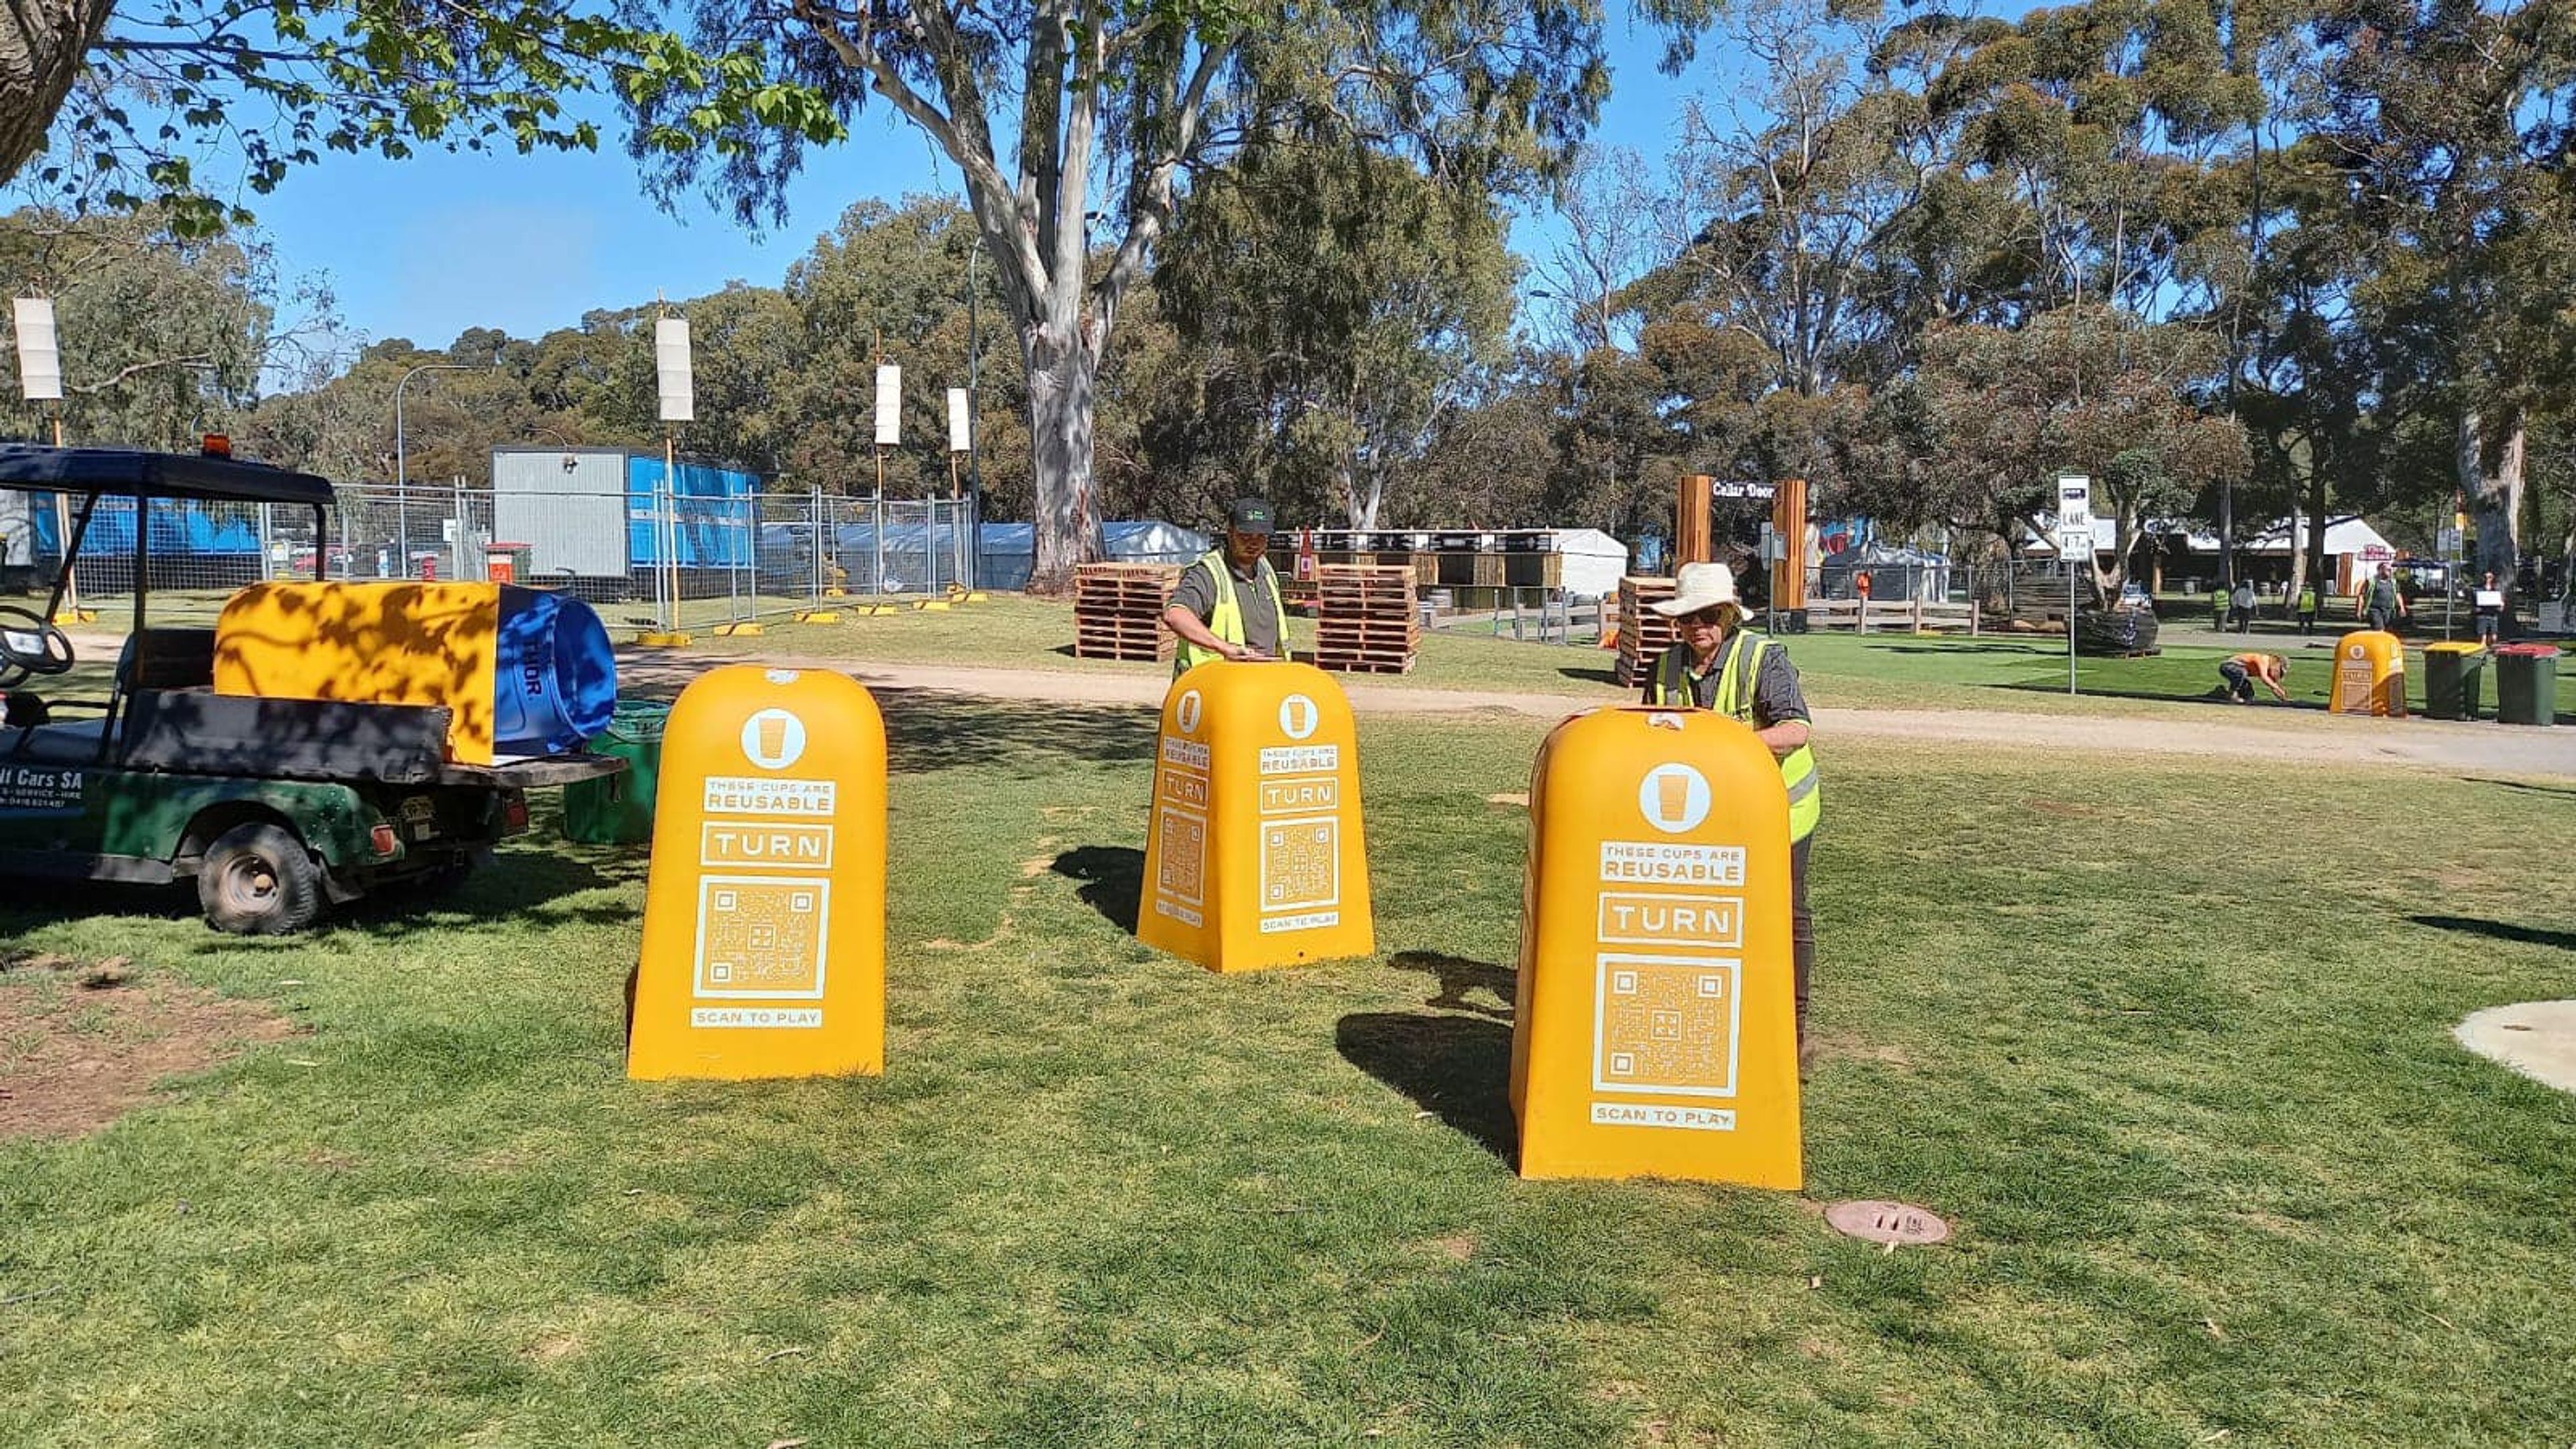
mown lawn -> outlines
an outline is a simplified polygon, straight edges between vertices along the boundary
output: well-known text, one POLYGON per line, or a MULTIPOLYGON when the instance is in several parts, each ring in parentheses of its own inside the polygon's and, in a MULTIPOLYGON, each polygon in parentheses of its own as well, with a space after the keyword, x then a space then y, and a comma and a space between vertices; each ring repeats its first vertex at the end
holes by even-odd
MULTIPOLYGON (((2192 717, 2219 702, 2217 664, 2235 649, 2173 648, 2156 657, 2128 660, 2085 658, 2079 664, 2080 695, 2068 697, 2065 642, 2037 636, 1967 637, 1818 633, 1787 639, 1815 704, 1859 708, 1966 709, 2192 717)), ((718 655, 776 654, 897 663, 972 665, 1030 670, 1167 674, 1169 666, 1075 659, 1070 604, 997 594, 984 602, 939 611, 847 618, 832 626, 769 622, 760 637, 727 640, 700 633, 692 649, 718 655)), ((1518 642, 1469 625, 1426 632, 1416 670, 1406 675, 1352 675, 1353 682, 1400 687, 1491 690, 1607 699, 1627 694, 1613 683, 1614 652, 1585 647, 1518 642)), ((2322 711, 2330 694, 2332 638, 2323 633, 2314 638, 2258 637, 2246 646, 2284 654, 2292 663, 2288 686, 2297 705, 2322 711)), ((2567 660, 2560 719, 2576 724, 2576 659, 2567 660)), ((2425 685, 2422 655, 2409 658, 2409 686, 2420 713, 2425 685)), ((1294 620, 1291 647, 1302 651, 1312 646, 1313 621, 1294 620)), ((2491 718, 2497 686, 2490 670, 2481 694, 2491 718)))
POLYGON ((1522 723, 1364 722, 1379 959, 1226 980, 1153 955, 1131 938, 1151 725, 1142 712, 1008 709, 896 696, 890 1074, 872 1081, 634 1086, 621 1077, 622 988, 639 942, 640 861, 532 839, 440 914, 365 918, 305 942, 244 944, 117 897, 8 896, 8 938, 279 1003, 308 1027, 79 1142, 0 1144, 0 1442, 16 1445, 1168 1444, 2566 1444, 2575 1434, 2576 1102, 2463 1053, 2447 1033, 2472 1008, 2569 992, 2566 790, 2421 775, 2132 765, 1865 745, 1832 745, 1816 887, 1825 948, 1803 1197, 1692 1185, 1518 1182, 1504 1097, 1528 762, 1542 730, 1522 723), (1832 1235, 1816 1208, 1840 1197, 1905 1198, 1951 1218, 1956 1245, 1891 1254, 1832 1235))

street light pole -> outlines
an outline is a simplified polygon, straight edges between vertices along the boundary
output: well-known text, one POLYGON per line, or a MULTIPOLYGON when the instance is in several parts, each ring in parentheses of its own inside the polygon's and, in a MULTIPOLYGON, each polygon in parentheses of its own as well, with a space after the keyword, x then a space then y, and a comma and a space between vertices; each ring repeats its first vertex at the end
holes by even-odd
POLYGON ((396 577, 407 577, 410 572, 407 524, 407 455, 405 429, 404 394, 409 382, 419 374, 441 370, 475 371, 480 369, 464 364, 428 363, 410 368, 398 381, 395 393, 397 447, 397 546, 396 577))
POLYGON ((980 236, 971 239, 967 275, 967 300, 969 315, 968 366, 968 461, 967 465, 969 508, 966 526, 969 531, 966 549, 966 579, 969 590, 982 587, 980 545, 983 499, 980 469, 979 360, 979 316, 976 266, 981 250, 980 236))

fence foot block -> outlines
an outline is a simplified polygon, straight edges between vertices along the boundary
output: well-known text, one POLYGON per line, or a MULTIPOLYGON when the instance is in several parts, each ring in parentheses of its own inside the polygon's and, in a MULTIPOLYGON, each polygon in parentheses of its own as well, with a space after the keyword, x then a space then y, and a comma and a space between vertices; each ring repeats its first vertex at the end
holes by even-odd
POLYGON ((692 642, 692 636, 685 632, 648 630, 639 633, 635 642, 639 647, 656 648, 669 648, 686 646, 692 642))
POLYGON ((807 610, 797 612, 794 617, 796 622, 802 624, 838 624, 841 620, 840 612, 831 610, 807 610))
POLYGON ((759 636, 765 632, 762 625, 755 621, 743 621, 717 625, 712 632, 718 637, 736 637, 759 636))
POLYGON ((949 600, 924 600, 917 606, 920 611, 949 611, 952 606, 949 600))
POLYGON ((80 624, 96 624, 100 617, 97 610, 88 608, 63 609, 54 614, 52 621, 57 627, 80 624))

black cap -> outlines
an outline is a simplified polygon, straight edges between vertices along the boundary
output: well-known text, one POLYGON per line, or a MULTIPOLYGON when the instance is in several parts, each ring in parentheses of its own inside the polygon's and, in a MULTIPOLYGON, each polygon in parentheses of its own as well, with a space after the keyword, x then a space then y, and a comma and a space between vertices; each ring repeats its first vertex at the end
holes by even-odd
POLYGON ((1266 501, 1243 497, 1232 504, 1230 512, 1230 527, 1234 531, 1250 534, 1268 535, 1273 532, 1273 511, 1266 501))

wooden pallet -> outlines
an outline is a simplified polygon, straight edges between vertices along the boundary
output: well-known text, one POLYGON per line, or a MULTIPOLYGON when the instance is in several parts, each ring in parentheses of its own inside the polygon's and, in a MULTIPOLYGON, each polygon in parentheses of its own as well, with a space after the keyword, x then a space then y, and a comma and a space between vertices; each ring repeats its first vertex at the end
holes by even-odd
POLYGON ((1403 673, 1412 669, 1420 641, 1417 572, 1407 564, 1325 564, 1319 569, 1316 662, 1322 668, 1352 672, 1403 673))
POLYGON ((1080 565, 1075 575, 1075 657, 1160 662, 1172 659, 1177 642, 1160 620, 1180 577, 1180 567, 1165 564, 1097 563, 1080 565))
POLYGON ((1663 652, 1678 640, 1676 623, 1646 606, 1673 597, 1677 585, 1671 577, 1625 576, 1620 582, 1618 660, 1614 673, 1619 685, 1639 686, 1663 652))
POLYGON ((1400 656, 1348 655, 1334 655, 1318 652, 1314 658, 1316 666, 1329 671, 1388 674, 1406 674, 1411 672, 1418 661, 1418 655, 1408 652, 1400 656))

